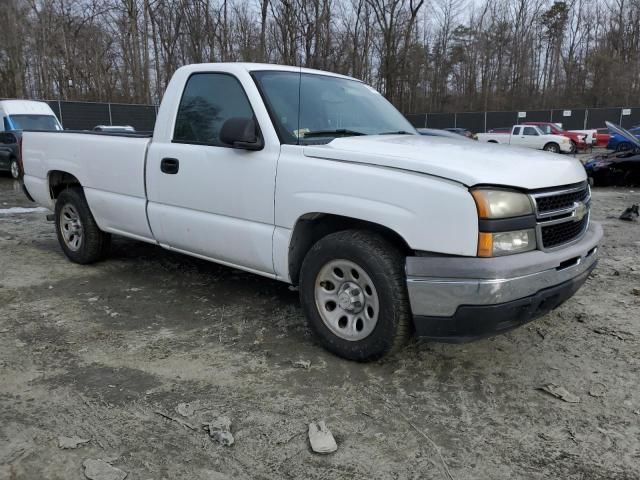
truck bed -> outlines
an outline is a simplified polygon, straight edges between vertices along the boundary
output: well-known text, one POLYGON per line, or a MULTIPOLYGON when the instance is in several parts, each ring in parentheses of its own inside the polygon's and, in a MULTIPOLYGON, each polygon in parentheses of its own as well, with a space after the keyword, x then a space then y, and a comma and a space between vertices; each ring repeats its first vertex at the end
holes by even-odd
POLYGON ((53 211, 54 203, 51 199, 49 189, 49 178, 52 172, 58 171, 67 172, 78 179, 92 208, 92 213, 101 229, 114 233, 126 232, 135 238, 146 240, 153 239, 146 219, 145 170, 145 160, 147 147, 151 140, 151 135, 137 133, 72 131, 50 132, 27 132, 23 133, 23 158, 29 159, 24 164, 24 182, 30 194, 37 202, 50 207, 53 211))

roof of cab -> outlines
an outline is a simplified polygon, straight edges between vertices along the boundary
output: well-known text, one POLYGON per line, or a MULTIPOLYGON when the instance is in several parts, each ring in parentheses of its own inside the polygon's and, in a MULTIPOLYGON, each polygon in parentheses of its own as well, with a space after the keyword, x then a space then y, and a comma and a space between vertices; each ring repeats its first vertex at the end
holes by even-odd
POLYGON ((285 71, 306 73, 337 77, 352 80, 361 81, 352 77, 325 71, 295 66, 291 66, 274 64, 258 63, 236 62, 226 62, 222 63, 204 63, 187 65, 179 68, 191 71, 206 70, 214 70, 219 69, 223 71, 232 71, 238 69, 245 70, 249 72, 258 71, 285 71))

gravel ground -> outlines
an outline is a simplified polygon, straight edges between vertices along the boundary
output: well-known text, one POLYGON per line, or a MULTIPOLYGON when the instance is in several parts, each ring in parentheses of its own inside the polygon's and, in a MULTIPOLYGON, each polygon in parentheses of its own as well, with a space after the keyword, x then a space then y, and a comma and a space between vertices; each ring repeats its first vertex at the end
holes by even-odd
POLYGON ((460 346, 413 341, 397 355, 377 363, 360 364, 339 360, 316 345, 305 324, 295 292, 280 283, 169 252, 151 245, 116 239, 110 260, 89 267, 67 262, 43 213, 10 213, 10 207, 32 207, 12 180, 0 177, 0 479, 83 479, 83 461, 101 459, 128 473, 127 479, 433 479, 640 479, 640 248, 640 224, 618 221, 619 213, 632 203, 640 203, 640 193, 627 189, 595 189, 593 216, 606 229, 599 267, 578 294, 556 311, 506 335, 460 346), (324 457, 309 451, 307 423, 324 419, 336 437, 339 451, 324 457), (228 448, 213 441, 201 427, 221 415, 230 417, 235 443, 228 448), (538 389, 552 382, 580 398, 578 403, 567 403, 538 389), (72 450, 58 447, 59 436, 90 440, 72 450), (186 418, 175 411, 180 402, 189 402, 192 410, 186 418), (298 360, 310 361, 309 369, 295 366, 298 360))

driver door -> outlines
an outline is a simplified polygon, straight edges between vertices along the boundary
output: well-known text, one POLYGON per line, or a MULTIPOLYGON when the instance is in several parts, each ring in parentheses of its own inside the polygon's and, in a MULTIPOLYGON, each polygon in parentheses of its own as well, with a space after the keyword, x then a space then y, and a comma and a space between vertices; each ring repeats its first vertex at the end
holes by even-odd
POLYGON ((528 126, 523 127, 523 132, 522 139, 523 145, 532 148, 542 148, 539 132, 535 127, 528 126))
POLYGON ((231 73, 203 72, 192 74, 188 79, 178 107, 173 135, 170 141, 154 141, 150 144, 146 169, 149 222, 155 238, 165 247, 264 274, 273 274, 272 239, 274 228, 274 199, 276 164, 280 146, 266 144, 262 150, 252 151, 232 148, 220 142, 219 133, 224 122, 229 118, 254 116, 252 106, 240 81, 231 73))

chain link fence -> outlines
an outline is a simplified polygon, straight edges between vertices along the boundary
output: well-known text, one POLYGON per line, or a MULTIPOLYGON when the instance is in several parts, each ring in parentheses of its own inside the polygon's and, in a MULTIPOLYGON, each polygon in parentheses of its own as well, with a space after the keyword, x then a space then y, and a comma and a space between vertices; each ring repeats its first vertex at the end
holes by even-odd
POLYGON ((157 106, 153 105, 110 103, 65 101, 55 100, 44 100, 53 110, 65 129, 74 130, 90 130, 99 125, 115 125, 122 126, 126 125, 134 127, 138 131, 153 131, 157 114, 157 106))
POLYGON ((627 107, 617 107, 613 108, 588 108, 562 110, 502 111, 447 113, 431 113, 411 114, 405 115, 415 127, 440 129, 445 128, 464 128, 476 133, 485 132, 494 128, 510 127, 516 124, 531 121, 560 123, 565 130, 577 130, 601 128, 606 128, 605 121, 607 120, 627 128, 640 124, 640 107, 633 108, 627 107))
MULTIPOLYGON (((604 128, 606 119, 627 128, 640 124, 640 107, 617 107, 613 108, 585 108, 566 110, 499 111, 447 113, 430 113, 406 114, 407 119, 416 127, 441 129, 446 128, 464 128, 476 133, 485 132, 493 128, 510 127, 515 124, 531 121, 561 123, 564 129, 573 130, 604 128)), ((47 100, 49 104, 61 122, 65 129, 78 130, 89 130, 98 125, 130 125, 138 131, 152 131, 155 123, 158 107, 152 105, 47 100)))

